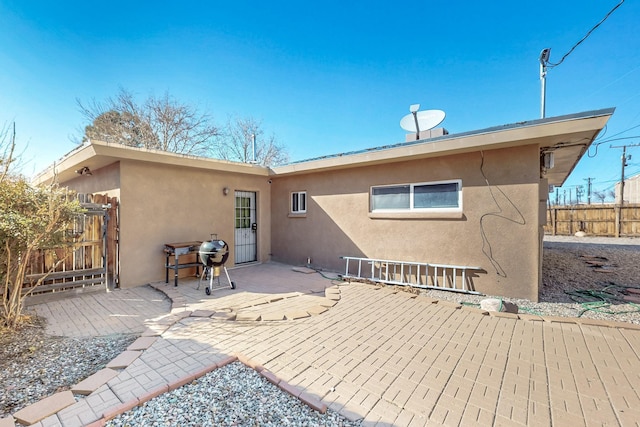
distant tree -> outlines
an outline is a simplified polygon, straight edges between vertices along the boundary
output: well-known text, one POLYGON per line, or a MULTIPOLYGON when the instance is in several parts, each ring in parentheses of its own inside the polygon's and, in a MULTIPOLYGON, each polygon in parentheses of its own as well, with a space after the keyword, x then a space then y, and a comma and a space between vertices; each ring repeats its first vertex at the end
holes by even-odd
POLYGON ((605 191, 594 191, 593 194, 594 195, 596 199, 600 200, 601 204, 605 204, 604 203, 607 197, 607 195, 605 191))
MULTIPOLYGON (((54 248, 72 244, 72 239, 67 232, 76 217, 82 210, 78 202, 71 193, 54 185, 34 187, 22 176, 13 171, 15 146, 15 126, 11 135, 6 129, 0 132, 0 152, 2 156, 0 162, 0 328, 16 328, 24 319, 22 312, 26 295, 22 293, 22 288, 32 255, 39 249, 54 248)), ((31 292, 39 286, 47 275, 38 280, 31 288, 31 292)), ((56 268, 57 264, 53 265, 51 272, 56 268)))
POLYGON ((217 154, 221 159, 244 162, 249 162, 253 161, 253 141, 255 137, 255 161, 259 164, 266 166, 274 166, 287 163, 289 158, 285 147, 277 142, 276 137, 272 134, 266 137, 261 122, 252 117, 229 117, 220 138, 220 142, 217 154))
POLYGON ((607 194, 608 197, 615 201, 617 196, 615 189, 612 189, 608 191, 607 194))
POLYGON ((85 133, 83 141, 90 140, 98 140, 112 143, 116 143, 129 146, 150 148, 156 144, 156 138, 148 124, 142 121, 139 116, 134 115, 129 112, 122 112, 112 110, 99 114, 94 120, 92 124, 85 127, 85 133))
POLYGON ((288 155, 283 145, 279 144, 273 134, 266 137, 262 128, 262 123, 251 117, 241 117, 229 118, 223 129, 219 129, 213 122, 209 115, 199 112, 197 108, 180 103, 167 93, 161 97, 149 96, 142 105, 136 102, 131 92, 121 88, 116 97, 110 98, 103 102, 92 101, 86 105, 77 99, 77 103, 80 111, 90 124, 85 127, 83 137, 78 139, 78 144, 90 140, 101 140, 107 142, 142 148, 154 149, 178 153, 220 158, 233 161, 248 162, 253 160, 252 142, 254 134, 256 141, 256 162, 268 167, 288 162, 288 155))
POLYGON ((121 88, 118 95, 103 102, 91 101, 87 106, 77 99, 80 111, 91 124, 85 127, 83 141, 94 139, 131 146, 186 154, 207 156, 217 151, 217 138, 220 133, 207 113, 202 113, 195 107, 180 103, 167 93, 161 97, 149 96, 144 103, 138 104, 131 93, 121 88))
POLYGON ((13 127, 13 132, 10 136, 10 130, 7 128, 0 129, 0 184, 4 181, 5 177, 10 173, 12 165, 15 160, 14 158, 15 146, 15 124, 13 127))

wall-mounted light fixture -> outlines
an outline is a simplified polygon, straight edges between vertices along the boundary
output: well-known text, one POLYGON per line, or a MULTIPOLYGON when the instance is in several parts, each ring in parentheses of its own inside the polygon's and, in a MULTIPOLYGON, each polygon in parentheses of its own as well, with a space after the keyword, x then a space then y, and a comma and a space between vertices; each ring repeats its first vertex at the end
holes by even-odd
POLYGON ((225 196, 229 194, 230 189, 228 187, 224 187, 223 190, 223 195, 225 195, 225 196))
POLYGON ((552 152, 544 152, 543 155, 543 167, 546 169, 552 169, 554 166, 554 153, 552 152))
POLYGON ((76 170, 75 172, 80 175, 92 175, 92 173, 89 167, 87 166, 85 166, 80 169, 76 170))

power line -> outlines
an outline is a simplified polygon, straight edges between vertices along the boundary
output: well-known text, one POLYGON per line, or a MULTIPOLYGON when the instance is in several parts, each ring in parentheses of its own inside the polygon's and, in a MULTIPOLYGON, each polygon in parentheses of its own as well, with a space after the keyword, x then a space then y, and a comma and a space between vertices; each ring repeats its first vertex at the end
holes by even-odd
MULTIPOLYGON (((631 139, 635 139, 640 138, 640 135, 629 136, 627 137, 613 138, 615 135, 611 135, 613 136, 600 141, 598 141, 597 145, 599 145, 603 143, 621 140, 631 139)), ((640 125, 638 125, 621 132, 617 134, 616 135, 623 133, 638 127, 640 127, 640 125)))
POLYGON ((625 133, 629 131, 637 128, 640 127, 640 124, 638 124, 616 133, 605 138, 605 134, 600 135, 597 139, 602 141, 605 142, 609 140, 613 140, 612 138, 625 133))
POLYGON ((610 82, 603 86, 602 86, 584 98, 588 98, 596 94, 614 84, 618 82, 634 72, 638 70, 640 70, 640 65, 627 72, 623 75, 610 82))
POLYGON ((594 27, 590 29, 584 37, 579 41, 563 56, 559 62, 555 63, 548 62, 549 68, 553 68, 561 64, 578 46, 588 38, 590 34, 602 24, 614 11, 624 3, 624 0, 622 0, 608 12, 602 20, 597 23, 594 27))
POLYGON ((587 154, 588 158, 594 158, 598 153, 598 147, 602 144, 608 142, 616 141, 620 140, 633 139, 640 138, 640 136, 631 136, 627 137, 613 138, 613 136, 619 135, 635 128, 640 127, 640 125, 637 125, 630 128, 620 132, 607 138, 599 140, 597 138, 594 142, 589 148, 587 154), (591 147, 595 147, 595 153, 591 156, 591 147))

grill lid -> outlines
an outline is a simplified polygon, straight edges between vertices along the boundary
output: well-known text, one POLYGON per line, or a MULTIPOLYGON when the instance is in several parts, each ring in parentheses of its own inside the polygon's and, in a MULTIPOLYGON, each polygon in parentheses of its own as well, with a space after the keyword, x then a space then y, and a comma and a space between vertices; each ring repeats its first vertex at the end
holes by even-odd
POLYGON ((229 248, 226 242, 222 240, 212 240, 210 241, 205 241, 200 245, 199 254, 200 261, 206 266, 210 267, 223 265, 227 261, 229 254, 229 248))

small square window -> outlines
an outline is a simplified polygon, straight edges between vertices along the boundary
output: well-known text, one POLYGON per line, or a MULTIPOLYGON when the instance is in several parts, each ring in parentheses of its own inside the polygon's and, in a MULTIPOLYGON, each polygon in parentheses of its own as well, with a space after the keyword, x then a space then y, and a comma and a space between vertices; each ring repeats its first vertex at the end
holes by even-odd
POLYGON ((306 213, 306 191, 300 192, 291 192, 291 213, 296 214, 306 213))

